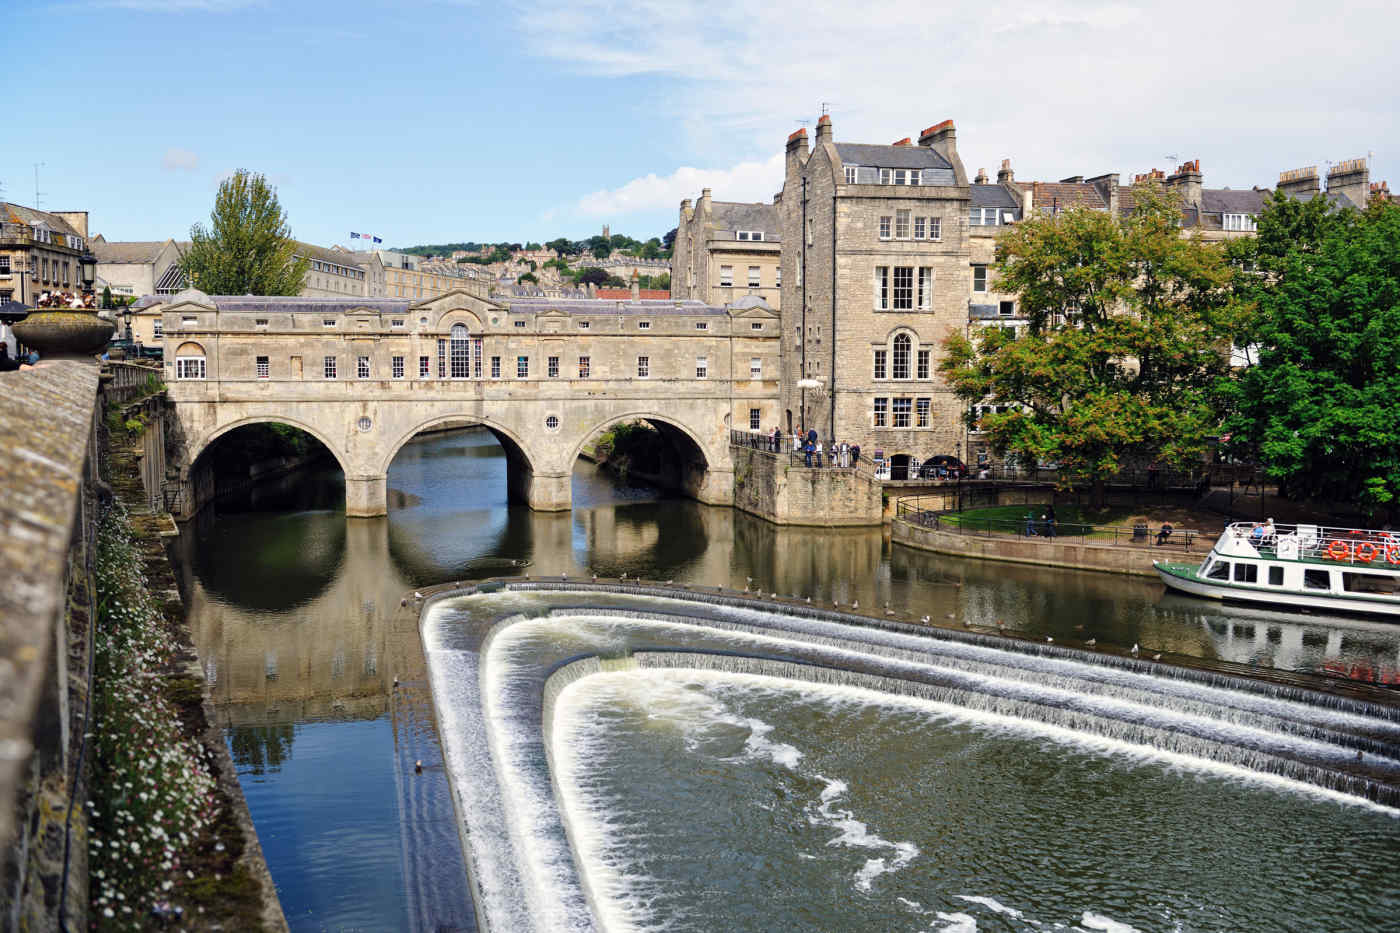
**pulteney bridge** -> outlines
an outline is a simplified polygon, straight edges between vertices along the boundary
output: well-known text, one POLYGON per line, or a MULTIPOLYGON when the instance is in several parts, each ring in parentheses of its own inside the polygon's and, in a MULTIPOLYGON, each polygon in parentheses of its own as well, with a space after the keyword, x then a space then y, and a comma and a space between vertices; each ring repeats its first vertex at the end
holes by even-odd
MULTIPOLYGON (((325 445, 344 470, 348 516, 385 515, 387 469, 401 447, 421 431, 478 424, 492 432, 506 452, 511 496, 538 510, 568 510, 571 506, 570 471, 588 439, 618 422, 643 420, 655 426, 674 447, 680 467, 675 484, 704 503, 733 503, 733 471, 727 430, 778 425, 779 317, 759 298, 746 298, 723 308, 692 301, 632 301, 493 298, 464 289, 424 300, 347 298, 211 297, 191 288, 161 308, 167 384, 185 443, 179 478, 187 485, 200 457, 224 434, 249 423, 276 422, 304 430, 325 445)), ((185 496, 185 516, 196 507, 194 496, 185 496)))

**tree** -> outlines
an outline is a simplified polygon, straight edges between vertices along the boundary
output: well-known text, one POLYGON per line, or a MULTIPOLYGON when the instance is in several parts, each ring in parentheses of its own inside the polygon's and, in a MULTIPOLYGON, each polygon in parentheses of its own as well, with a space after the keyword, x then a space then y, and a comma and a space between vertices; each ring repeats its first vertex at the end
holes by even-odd
POLYGON ((538 278, 531 272, 526 272, 517 277, 517 284, 538 284, 538 278))
POLYGON ((659 240, 653 238, 644 243, 639 251, 639 256, 644 259, 655 259, 661 257, 661 248, 659 240))
POLYGON ((600 235, 597 235, 590 238, 586 243, 588 249, 596 259, 604 259, 611 255, 613 248, 611 240, 600 235))
POLYGON ((1134 187, 1134 212, 1122 218, 1083 209, 1029 218, 1000 237, 996 249, 997 290, 1017 294, 1030 325, 1023 334, 1001 327, 982 328, 975 337, 949 336, 940 370, 957 395, 969 403, 996 406, 996 412, 967 418, 986 433, 995 452, 1029 462, 1058 462, 1062 484, 1092 484, 1100 505, 1107 479, 1121 469, 1154 461, 1182 469, 1199 460, 1218 421, 1212 390, 1228 366, 1227 339, 1234 321, 1228 288, 1230 270, 1220 249, 1179 233, 1179 204, 1156 185, 1134 187))
POLYGON ((273 190, 262 175, 240 169, 220 184, 207 230, 201 223, 191 227, 191 245, 180 257, 180 267, 192 285, 209 294, 236 295, 296 295, 301 291, 309 265, 308 260, 294 256, 297 246, 286 223, 286 216, 273 190))
POLYGON ((662 241, 663 248, 667 256, 670 256, 674 247, 674 242, 678 233, 678 228, 673 228, 665 234, 662 241))
POLYGON ((576 255, 582 252, 582 246, 567 238, 561 237, 546 243, 545 246, 555 251, 561 257, 571 255, 576 255))
POLYGON ((112 309, 113 305, 112 294, 110 286, 104 286, 101 297, 101 308, 106 309, 112 309))
POLYGON ((606 271, 600 268, 594 267, 586 267, 579 270, 574 279, 575 284, 579 285, 592 284, 598 286, 606 285, 610 277, 606 271))
POLYGON ((527 242, 525 245, 525 250, 533 252, 537 252, 541 250, 541 244, 534 242, 527 242))
POLYGON ((1224 424, 1233 450, 1256 456, 1270 479, 1278 482, 1284 495, 1360 503, 1371 515, 1400 515, 1400 303, 1400 206, 1376 201, 1365 212, 1329 210, 1323 198, 1304 203, 1277 198, 1261 215, 1254 267, 1238 289, 1255 313, 1246 337, 1257 346, 1258 362, 1220 386, 1231 412, 1224 424))

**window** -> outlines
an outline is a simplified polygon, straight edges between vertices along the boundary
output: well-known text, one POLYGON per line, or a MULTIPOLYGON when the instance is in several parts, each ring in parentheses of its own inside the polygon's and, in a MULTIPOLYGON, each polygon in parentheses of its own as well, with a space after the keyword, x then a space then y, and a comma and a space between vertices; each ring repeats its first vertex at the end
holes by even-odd
POLYGON ((730 265, 722 265, 720 268, 720 285, 723 287, 732 287, 733 283, 733 267, 730 265))
POLYGON ((649 356, 638 356, 637 361, 637 376, 640 378, 649 378, 649 356))
POLYGON ((420 355, 419 360, 418 374, 420 378, 427 379, 430 374, 430 358, 425 355, 420 355))
POLYGON ((1237 562, 1234 567, 1234 582, 1254 583, 1258 583, 1258 566, 1252 563, 1242 562, 1237 562))
POLYGON ((496 379, 501 378, 501 356, 491 356, 491 378, 496 379))
POLYGON ((579 329, 589 329, 591 325, 591 322, 586 320, 580 320, 578 323, 579 329))
POLYGON ((1015 305, 1014 301, 1008 300, 999 301, 999 315, 1005 317, 1010 317, 1014 316, 1015 305))
POLYGON ((898 428, 906 428, 910 427, 910 417, 912 405, 912 399, 906 397, 893 399, 893 427, 898 428))
POLYGON ((916 427, 923 428, 929 427, 930 423, 930 409, 931 399, 926 397, 916 399, 916 427))
POLYGON ((1228 231, 1255 231, 1257 227, 1256 221, 1253 215, 1238 213, 1228 213, 1223 215, 1223 228, 1228 231))
POLYGON ((1269 585, 1280 586, 1284 585, 1284 567, 1272 566, 1269 569, 1268 581, 1269 585))
POLYGON ((884 185, 893 184, 893 171, 890 169, 880 169, 879 174, 880 184, 884 185))
POLYGON ((517 357, 517 378, 521 379, 525 379, 529 377, 529 357, 522 355, 517 357))
POLYGON ((7 276, 11 274, 11 258, 9 254, 0 255, 0 275, 4 275, 7 276))
POLYGON ((455 379, 466 378, 470 377, 470 342, 468 330, 464 324, 459 323, 453 325, 450 330, 450 376, 455 379))
POLYGON ((750 358, 750 378, 754 380, 762 379, 762 363, 761 358, 750 358))
POLYGON ((978 264, 973 266, 973 291, 979 293, 984 293, 988 291, 987 274, 987 266, 978 264))
POLYGON ((927 217, 922 216, 914 218, 913 239, 926 239, 927 221, 927 217))
POLYGON ((336 326, 336 321, 333 319, 322 319, 323 327, 332 328, 336 326))
POLYGON ((405 319, 391 319, 391 327, 396 328, 401 328, 405 326, 405 319))
POLYGON ((853 184, 857 183, 858 171, 857 166, 851 165, 846 165, 844 168, 845 184, 853 184))
POLYGON ((638 330, 645 330, 650 329, 651 325, 651 321, 638 321, 638 330))
POLYGON ((970 212, 969 219, 970 225, 977 226, 994 226, 999 224, 999 210, 996 208, 979 208, 973 207, 970 212))
POLYGON ((941 240, 941 218, 933 217, 928 218, 928 238, 932 240, 941 240))
POLYGON ((758 431, 761 427, 761 409, 755 408, 749 409, 749 428, 753 431, 758 431))
POLYGON ((524 328, 527 322, 523 319, 518 319, 513 322, 515 328, 524 328))
POLYGON ((369 379, 371 374, 370 363, 370 358, 367 356, 357 356, 357 378, 362 379, 369 379))
POLYGON ((176 360, 176 378, 182 380, 202 380, 206 378, 205 358, 201 356, 179 356, 176 360))
POLYGON ((930 351, 926 349, 919 349, 917 352, 917 363, 916 378, 922 380, 926 380, 930 378, 930 351))
POLYGON ((163 320, 159 319, 153 320, 153 337, 156 339, 163 339, 163 320))
POLYGON ((910 239, 911 211, 907 210, 897 210, 895 216, 895 221, 894 234, 896 239, 910 239))
POLYGON ((875 308, 879 310, 886 310, 890 309, 889 286, 889 266, 876 266, 874 279, 875 291, 875 308))
POLYGON ((1304 589, 1331 590, 1330 572, 1326 570, 1320 570, 1306 569, 1304 572, 1304 589))
POLYGON ((255 366, 256 378, 262 380, 270 379, 270 361, 268 356, 257 356, 255 359, 255 366))
POLYGON ((547 359, 547 374, 549 378, 557 378, 559 374, 559 356, 549 356, 547 359))
POLYGON ((895 379, 909 379, 909 349, 912 342, 907 334, 896 334, 894 340, 894 358, 893 375, 895 379))
POLYGON ((748 285, 752 288, 760 287, 761 283, 760 276, 760 266, 748 266, 748 285))
POLYGON ((920 183, 921 170, 893 169, 880 169, 880 184, 889 185, 916 185, 920 183))
POLYGON ((269 323, 269 319, 263 318, 255 319, 255 326, 259 328, 264 328, 268 327, 269 323))
POLYGON ((884 215, 879 218, 879 238, 883 240, 891 239, 892 231, 892 217, 888 215, 884 215))
POLYGON ((775 287, 781 287, 782 283, 782 270, 780 265, 775 271, 775 287))
POLYGON ((591 360, 590 356, 584 355, 578 358, 578 372, 579 378, 589 378, 591 371, 591 360))
POLYGON ((442 379, 447 378, 448 366, 448 340, 441 338, 437 340, 437 378, 442 379))
POLYGON ((702 356, 696 358, 696 379, 704 379, 708 378, 708 364, 707 357, 702 356))
POLYGON ((708 322, 703 321, 699 321, 695 323, 695 329, 699 331, 703 331, 708 330, 708 322))
POLYGON ((1397 594, 1397 585, 1400 585, 1400 579, 1386 575, 1349 572, 1342 572, 1342 589, 1347 592, 1393 596, 1397 594))
POLYGON ((921 310, 929 310, 931 306, 931 299, 933 272, 932 267, 918 267, 918 278, 917 307, 921 310))
POLYGON ((743 241, 763 241, 765 237, 764 231, 738 231, 736 235, 737 239, 743 241))
POLYGON ((914 278, 914 267, 894 267, 893 286, 893 308, 897 310, 908 310, 913 308, 914 278))
POLYGON ((197 325, 197 318, 193 316, 182 317, 182 327, 192 327, 197 325))
POLYGON ((874 397, 873 420, 873 427, 885 427, 887 423, 887 413, 888 399, 885 397, 874 397))
POLYGON ((1226 581, 1229 580, 1230 562, 1224 561, 1216 561, 1208 570, 1206 574, 1207 579, 1226 581))
POLYGON ((878 379, 883 379, 887 377, 887 350, 883 349, 878 349, 874 351, 874 357, 873 378, 878 379))
POLYGON ((751 331, 760 331, 764 329, 764 324, 761 322, 751 322, 751 331))
POLYGON ((323 375, 325 379, 337 379, 337 361, 335 356, 326 356, 323 360, 323 375))
POLYGON ((548 415, 545 420, 545 425, 548 430, 553 431, 559 427, 560 419, 554 415, 548 415))

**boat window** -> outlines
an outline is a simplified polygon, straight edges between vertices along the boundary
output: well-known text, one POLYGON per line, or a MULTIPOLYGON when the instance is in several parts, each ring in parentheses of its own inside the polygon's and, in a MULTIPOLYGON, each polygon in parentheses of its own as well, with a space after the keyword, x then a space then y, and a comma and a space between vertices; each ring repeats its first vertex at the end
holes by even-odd
POLYGON ((1218 561, 1207 571, 1206 578, 1216 580, 1229 580, 1230 562, 1226 561, 1218 561))
POLYGON ((1282 586, 1284 583, 1284 567, 1272 566, 1269 569, 1269 573, 1268 584, 1275 586, 1282 586))
POLYGON ((1397 595, 1400 578, 1385 575, 1343 572, 1343 589, 1348 592, 1371 594, 1397 595))
POLYGON ((1234 575, 1235 582, 1258 583, 1258 566, 1251 563, 1240 562, 1235 564, 1234 575))
POLYGON ((1308 569, 1304 571, 1304 589, 1327 590, 1331 588, 1329 571, 1308 569))

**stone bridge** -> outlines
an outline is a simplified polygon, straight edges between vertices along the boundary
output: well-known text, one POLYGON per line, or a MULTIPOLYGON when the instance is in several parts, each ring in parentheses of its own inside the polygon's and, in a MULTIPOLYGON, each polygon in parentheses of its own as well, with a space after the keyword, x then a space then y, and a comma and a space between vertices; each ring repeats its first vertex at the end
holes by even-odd
MULTIPOLYGON (((732 504, 734 471, 728 441, 728 429, 779 424, 779 317, 760 299, 748 297, 721 308, 694 301, 628 301, 493 297, 464 288, 424 300, 345 298, 211 297, 191 288, 161 307, 167 385, 185 447, 179 477, 188 487, 193 469, 218 438, 244 425, 273 422, 297 427, 321 441, 345 471, 347 516, 385 515, 387 470, 401 447, 421 432, 475 424, 492 431, 506 452, 511 496, 540 511, 571 508, 571 467, 588 440, 610 426, 639 419, 655 426, 672 445, 678 466, 671 483, 704 503, 732 504)), ((196 496, 182 496, 184 518, 197 508, 196 496)))

